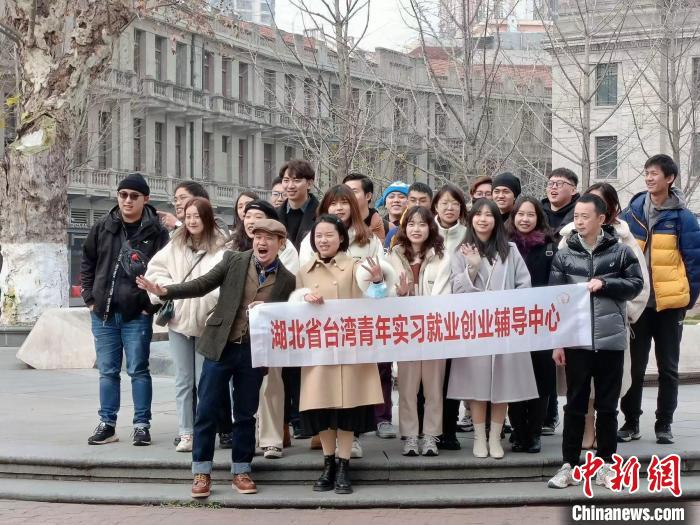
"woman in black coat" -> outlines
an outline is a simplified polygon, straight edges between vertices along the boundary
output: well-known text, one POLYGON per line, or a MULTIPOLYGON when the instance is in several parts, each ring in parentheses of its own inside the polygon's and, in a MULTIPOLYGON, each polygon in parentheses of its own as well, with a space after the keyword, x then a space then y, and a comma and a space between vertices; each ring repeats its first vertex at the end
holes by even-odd
MULTIPOLYGON (((511 239, 516 245, 530 273, 532 287, 547 286, 552 262, 557 245, 550 233, 546 218, 541 203, 535 198, 528 196, 520 196, 515 204, 507 224, 511 239)), ((554 390, 556 379, 556 371, 552 358, 552 350, 530 352, 539 395, 536 399, 512 403, 509 407, 509 419, 513 427, 512 448, 514 452, 539 453, 541 448, 540 436, 550 392, 554 390)))

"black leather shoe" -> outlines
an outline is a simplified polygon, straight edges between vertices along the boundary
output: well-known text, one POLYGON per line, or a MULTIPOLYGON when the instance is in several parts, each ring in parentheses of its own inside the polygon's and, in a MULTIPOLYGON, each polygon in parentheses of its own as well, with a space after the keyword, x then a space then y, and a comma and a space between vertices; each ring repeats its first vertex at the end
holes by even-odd
POLYGON ((444 434, 438 437, 437 446, 439 450, 461 450, 461 446, 455 434, 444 434))
POLYGON ((340 458, 338 462, 338 466, 335 479, 335 493, 340 494, 349 494, 353 492, 349 475, 349 459, 344 459, 340 458))
POLYGON ((336 478, 336 460, 335 455, 330 455, 328 456, 324 456, 324 467, 321 475, 314 484, 313 490, 320 492, 333 490, 336 478))
POLYGON ((518 440, 517 440, 512 443, 512 451, 516 453, 522 453, 527 451, 528 447, 520 441, 518 440))
POLYGON ((540 436, 534 436, 531 445, 527 448, 527 452, 530 453, 539 453, 541 450, 541 440, 540 436))

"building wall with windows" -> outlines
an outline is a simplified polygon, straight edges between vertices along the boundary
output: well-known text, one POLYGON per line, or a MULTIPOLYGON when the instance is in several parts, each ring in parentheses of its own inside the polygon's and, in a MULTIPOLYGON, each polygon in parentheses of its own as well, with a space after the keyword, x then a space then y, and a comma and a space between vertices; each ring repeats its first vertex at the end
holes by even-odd
MULTIPOLYGON (((582 96, 584 83, 583 68, 587 65, 590 70, 590 127, 592 131, 589 147, 591 163, 591 182, 607 181, 617 187, 623 207, 636 192, 644 191, 643 166, 649 156, 659 153, 674 155, 672 143, 678 143, 681 177, 700 177, 700 134, 696 124, 700 81, 700 37, 697 11, 680 19, 675 30, 679 51, 671 51, 662 44, 663 32, 647 28, 658 28, 661 13, 651 6, 632 11, 625 17, 610 14, 616 2, 600 2, 598 17, 608 16, 623 28, 618 33, 602 32, 600 36, 590 40, 588 61, 580 21, 568 21, 574 1, 561 1, 560 24, 569 46, 567 52, 559 51, 560 60, 552 60, 552 81, 553 141, 552 162, 554 167, 568 167, 580 175, 582 154, 581 129, 585 112, 582 96), (674 127, 672 111, 669 104, 674 92, 677 96, 679 121, 677 141, 671 139, 674 127), (577 84, 579 93, 570 87, 570 82, 577 84)), ((688 195, 691 209, 700 213, 700 192, 696 190, 688 195)), ((591 26, 601 21, 594 17, 591 26)))

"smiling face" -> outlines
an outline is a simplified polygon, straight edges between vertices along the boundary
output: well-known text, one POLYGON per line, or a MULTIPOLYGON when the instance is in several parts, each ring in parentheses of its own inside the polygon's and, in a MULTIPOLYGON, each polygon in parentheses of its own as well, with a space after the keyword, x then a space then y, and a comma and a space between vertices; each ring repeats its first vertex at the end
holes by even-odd
POLYGON ((533 231, 537 225, 537 214, 534 205, 530 202, 523 202, 520 206, 514 218, 514 224, 517 230, 518 231, 523 234, 527 234, 533 231))
POLYGON ((244 229, 249 238, 254 238, 253 231, 255 223, 259 220, 267 218, 267 217, 263 211, 255 209, 249 209, 245 214, 243 219, 244 229))
POLYGON ((253 201, 254 199, 250 197, 243 195, 238 200, 236 205, 238 218, 242 221, 244 217, 245 211, 245 207, 248 203, 253 201))
POLYGON ((674 178, 673 176, 666 177, 660 167, 656 165, 651 165, 645 169, 644 179, 647 189, 652 196, 666 196, 669 194, 671 185, 673 184, 674 178))
POLYGON ((338 199, 331 202, 328 208, 328 213, 337 216, 346 226, 349 226, 351 219, 351 204, 344 199, 338 199))
POLYGON ((288 201, 300 208, 308 198, 308 195, 311 187, 312 181, 304 178, 291 175, 289 169, 287 169, 283 177, 282 182, 283 189, 286 193, 288 201))
POLYGON ((409 219, 406 225, 406 236, 414 247, 421 246, 428 239, 430 231, 430 227, 428 223, 424 221, 420 214, 414 213, 409 219))
POLYGON ((475 214, 472 219, 472 227, 475 233, 480 240, 485 241, 489 239, 495 228, 495 219, 490 210, 487 206, 482 206, 475 214))
POLYGON ((493 199, 500 210, 501 214, 506 214, 512 210, 515 202, 516 197, 512 190, 504 186, 498 186, 492 190, 493 199))
POLYGON ((149 201, 149 196, 146 196, 134 190, 125 190, 117 191, 118 204, 123 220, 128 223, 132 223, 138 221, 142 216, 145 205, 149 201))
POLYGON ((287 197, 282 183, 278 183, 273 186, 271 193, 270 202, 275 208, 279 208, 284 202, 287 197))
POLYGON ((458 200, 456 200, 447 190, 437 202, 435 207, 440 225, 445 228, 448 228, 456 224, 460 216, 461 206, 458 200))
POLYGON ((184 222, 185 226, 190 234, 196 239, 200 237, 204 229, 204 226, 196 206, 189 206, 185 211, 184 222))
POLYGON ((392 220, 397 220, 403 214, 407 207, 408 201, 407 196, 402 193, 403 192, 395 191, 388 194, 386 198, 386 208, 392 220))
POLYGON ((333 257, 336 255, 340 247, 341 241, 340 235, 336 228, 333 224, 326 222, 321 222, 316 225, 314 233, 314 240, 317 251, 320 257, 324 258, 333 257))
POLYGON ((185 217, 185 213, 184 206, 188 200, 194 197, 187 189, 183 188, 178 188, 175 193, 174 198, 175 214, 178 220, 183 221, 185 217))
POLYGON ((278 236, 264 231, 257 231, 253 237, 253 252, 259 263, 264 267, 266 267, 272 263, 277 257, 285 242, 285 240, 278 236))

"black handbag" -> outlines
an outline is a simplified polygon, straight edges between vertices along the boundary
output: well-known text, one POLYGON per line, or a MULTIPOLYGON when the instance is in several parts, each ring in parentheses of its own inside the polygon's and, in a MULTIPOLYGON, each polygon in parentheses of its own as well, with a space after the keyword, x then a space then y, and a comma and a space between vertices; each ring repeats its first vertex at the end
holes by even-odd
MULTIPOLYGON (((174 315, 174 301, 170 299, 165 301, 157 313, 155 319, 155 323, 159 326, 166 326, 172 319, 174 315)), ((203 258, 205 254, 202 254, 194 263, 184 278, 180 283, 184 283, 191 274, 194 269, 197 265, 203 258)))

